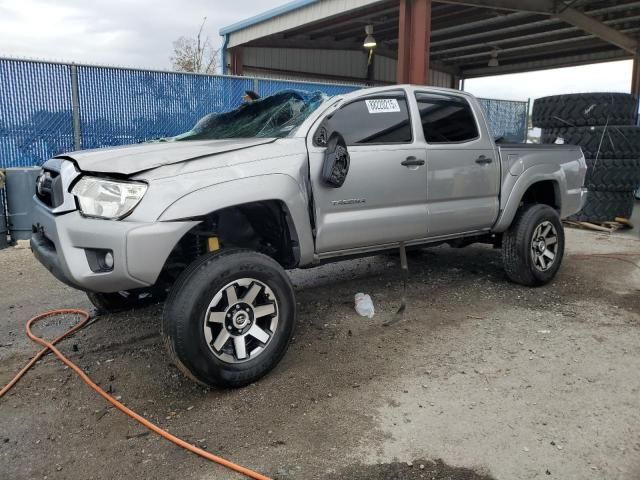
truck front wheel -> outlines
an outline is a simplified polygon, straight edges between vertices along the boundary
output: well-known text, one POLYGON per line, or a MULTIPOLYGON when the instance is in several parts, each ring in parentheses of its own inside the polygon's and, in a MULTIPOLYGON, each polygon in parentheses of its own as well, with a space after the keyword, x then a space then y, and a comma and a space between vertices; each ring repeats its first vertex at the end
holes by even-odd
POLYGON ((203 256, 187 268, 174 285, 165 304, 162 325, 162 334, 166 347, 174 362, 183 373, 202 384, 223 387, 241 387, 256 381, 277 365, 285 353, 293 334, 295 322, 295 299, 292 285, 285 271, 274 259, 260 253, 244 250, 229 250, 203 256))
POLYGON ((564 231, 557 211, 547 205, 539 204, 529 204, 521 207, 512 224, 503 237, 502 248, 504 268, 508 277, 513 282, 529 286, 537 286, 545 284, 552 280, 556 274, 561 264, 564 252, 564 231))

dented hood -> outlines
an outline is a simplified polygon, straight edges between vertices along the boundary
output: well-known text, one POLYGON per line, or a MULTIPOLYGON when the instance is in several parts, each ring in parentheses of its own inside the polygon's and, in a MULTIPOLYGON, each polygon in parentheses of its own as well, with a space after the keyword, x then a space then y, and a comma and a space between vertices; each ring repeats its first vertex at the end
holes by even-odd
POLYGON ((80 169, 86 172, 113 173, 129 175, 166 165, 173 164, 248 148, 273 142, 275 138, 242 138, 238 139, 173 141, 148 143, 116 147, 72 152, 58 157, 63 158, 69 158, 75 161, 80 169))

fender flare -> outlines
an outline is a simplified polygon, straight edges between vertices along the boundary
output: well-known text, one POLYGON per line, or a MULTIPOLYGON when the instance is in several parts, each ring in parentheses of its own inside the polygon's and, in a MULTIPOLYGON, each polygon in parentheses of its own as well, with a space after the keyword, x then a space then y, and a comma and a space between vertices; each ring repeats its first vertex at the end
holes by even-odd
POLYGON ((189 193, 170 204, 159 216, 158 221, 174 221, 201 217, 225 208, 261 201, 281 201, 286 207, 291 219, 292 234, 297 237, 300 250, 299 266, 313 262, 314 248, 314 240, 312 232, 308 208, 309 199, 307 194, 293 177, 286 174, 277 173, 243 178, 207 186, 189 193))
POLYGON ((564 171, 551 164, 544 164, 540 165, 535 165, 530 167, 517 177, 507 177, 504 182, 502 187, 503 191, 511 191, 503 205, 501 205, 501 214, 491 230, 495 232, 503 232, 507 230, 515 217, 521 201, 524 195, 529 188, 536 183, 543 181, 552 181, 554 184, 555 196, 559 207, 562 207, 562 192, 567 190, 567 181, 564 171))

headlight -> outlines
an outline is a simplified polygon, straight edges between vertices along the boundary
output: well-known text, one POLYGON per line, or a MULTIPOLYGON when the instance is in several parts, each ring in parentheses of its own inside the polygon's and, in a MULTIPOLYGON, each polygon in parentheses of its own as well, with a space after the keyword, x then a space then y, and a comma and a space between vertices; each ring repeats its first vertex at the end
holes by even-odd
POLYGON ((135 182, 123 182, 93 177, 82 177, 70 192, 78 199, 80 210, 84 215, 110 219, 119 219, 131 212, 143 197, 147 189, 147 184, 135 182))

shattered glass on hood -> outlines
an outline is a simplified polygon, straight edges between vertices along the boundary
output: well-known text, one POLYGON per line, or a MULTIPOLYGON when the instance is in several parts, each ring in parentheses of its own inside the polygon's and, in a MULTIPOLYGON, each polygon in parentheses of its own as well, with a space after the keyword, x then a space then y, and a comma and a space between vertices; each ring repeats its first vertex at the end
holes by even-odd
POLYGON ((240 105, 237 109, 223 113, 213 113, 205 116, 189 131, 174 137, 174 140, 194 140, 240 138, 280 138, 288 136, 295 129, 314 111, 329 98, 326 94, 319 92, 310 92, 299 90, 284 90, 273 95, 240 105))

